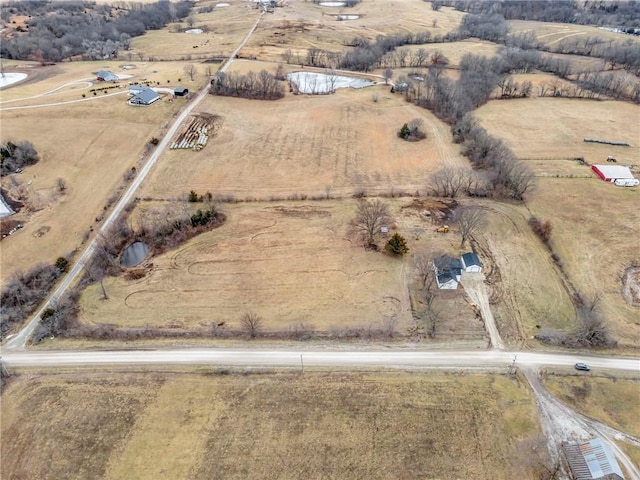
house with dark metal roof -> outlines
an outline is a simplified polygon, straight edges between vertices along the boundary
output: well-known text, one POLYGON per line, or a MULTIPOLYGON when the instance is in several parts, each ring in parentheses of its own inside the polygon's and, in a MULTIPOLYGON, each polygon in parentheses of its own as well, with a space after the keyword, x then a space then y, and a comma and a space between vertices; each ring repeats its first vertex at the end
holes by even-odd
POLYGON ((436 278, 439 289, 456 289, 462 273, 462 265, 460 259, 444 255, 434 259, 433 264, 433 268, 436 274, 436 278))
POLYGON ((461 255, 461 261, 462 267, 465 272, 482 272, 482 265, 480 260, 478 256, 473 252, 469 252, 461 255))
POLYGON ((174 95, 177 96, 184 96, 188 94, 189 92, 189 90, 187 88, 183 87, 176 87, 174 90, 174 95))
POLYGON ((595 438, 586 442, 562 442, 562 448, 575 480, 625 480, 621 469, 607 444, 599 438, 595 438))
POLYGON ((99 81, 109 81, 113 82, 119 80, 119 77, 115 74, 109 71, 103 70, 102 70, 96 73, 96 79, 99 81))
POLYGON ((130 88, 130 92, 132 95, 128 101, 129 105, 140 106, 146 106, 150 105, 155 102, 160 98, 156 91, 148 87, 140 86, 134 86, 137 88, 130 88))

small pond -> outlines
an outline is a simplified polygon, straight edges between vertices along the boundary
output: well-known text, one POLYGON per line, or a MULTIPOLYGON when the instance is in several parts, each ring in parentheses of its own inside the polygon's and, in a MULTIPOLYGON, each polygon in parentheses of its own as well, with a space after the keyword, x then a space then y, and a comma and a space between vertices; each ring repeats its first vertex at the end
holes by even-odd
POLYGON ((133 243, 126 249, 122 255, 120 264, 124 267, 133 267, 138 265, 148 256, 149 248, 147 244, 138 241, 133 243))

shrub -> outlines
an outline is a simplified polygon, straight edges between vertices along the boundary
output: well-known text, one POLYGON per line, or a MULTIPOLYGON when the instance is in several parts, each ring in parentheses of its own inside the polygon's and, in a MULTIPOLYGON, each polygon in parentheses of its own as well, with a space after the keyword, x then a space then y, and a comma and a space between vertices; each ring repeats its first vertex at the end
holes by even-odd
POLYGON ((152 137, 149 143, 155 146, 156 145, 158 145, 159 141, 160 140, 156 137, 152 137))
POLYGON ((407 253, 409 249, 406 243, 406 239, 396 232, 389 240, 385 246, 385 250, 391 254, 401 256, 407 253))

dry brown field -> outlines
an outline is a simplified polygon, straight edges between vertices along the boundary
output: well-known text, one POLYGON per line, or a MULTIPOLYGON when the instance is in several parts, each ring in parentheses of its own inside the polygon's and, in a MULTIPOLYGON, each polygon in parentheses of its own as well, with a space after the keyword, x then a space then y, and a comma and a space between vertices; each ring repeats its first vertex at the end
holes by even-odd
POLYGON ((448 8, 442 8, 439 12, 432 11, 430 3, 401 0, 392 3, 382 0, 373 0, 360 3, 352 8, 324 7, 311 2, 290 2, 285 8, 276 8, 274 13, 264 16, 258 28, 240 54, 244 57, 254 56, 276 62, 280 62, 282 53, 288 49, 304 58, 309 47, 330 51, 343 51, 346 43, 357 37, 363 37, 375 40, 375 36, 430 31, 432 36, 444 34, 457 28, 464 14, 448 8), (360 15, 359 19, 339 21, 336 15, 360 15))
POLYGON ((562 402, 579 412, 631 435, 640 436, 640 404, 638 400, 640 396, 640 380, 637 376, 598 374, 594 372, 584 375, 562 371, 546 371, 544 377, 545 386, 562 402))
MULTIPOLYGON (((181 106, 180 102, 169 103, 164 99, 147 108, 136 108, 126 105, 126 94, 100 98, 100 92, 94 100, 41 108, 0 111, 2 126, 2 139, 27 140, 32 142, 42 157, 39 163, 10 178, 3 179, 3 189, 22 188, 28 193, 27 207, 11 218, 24 222, 25 228, 2 241, 1 264, 1 277, 3 282, 17 269, 26 269, 39 262, 53 262, 59 255, 64 255, 80 246, 84 234, 93 226, 97 229, 95 218, 101 216, 106 201, 123 181, 123 175, 134 166, 138 165, 146 142, 154 135, 160 136, 160 127, 181 106), (56 178, 64 178, 68 190, 61 195, 56 188, 56 178), (36 236, 42 229, 48 232, 42 236, 36 236)), ((40 95, 76 79, 91 77, 91 72, 104 65, 95 63, 69 63, 56 66, 53 75, 43 74, 40 81, 13 87, 2 91, 2 101, 40 95)), ((177 80, 177 65, 155 67, 141 64, 138 69, 129 72, 140 72, 139 79, 177 80)), ((31 103, 51 103, 81 99, 80 91, 71 93, 62 88, 61 92, 34 99, 3 104, 0 108, 18 106, 31 103)), ((113 68, 119 64, 108 64, 113 68)))
POLYGON ((80 479, 99 478, 175 479, 317 478, 322 477, 364 479, 393 478, 504 479, 535 479, 539 473, 529 451, 519 451, 527 441, 540 435, 534 399, 522 383, 500 375, 477 375, 406 373, 326 373, 322 372, 218 375, 186 373, 72 373, 39 376, 25 375, 13 379, 3 395, 1 424, 2 446, 2 478, 80 479))
MULTIPOLYGON (((240 320, 244 313, 252 311, 263 318, 265 332, 283 332, 298 327, 337 335, 352 328, 382 330, 387 318, 398 319, 396 332, 404 335, 413 323, 408 288, 415 275, 411 254, 402 260, 377 252, 365 251, 360 242, 348 235, 348 223, 355 211, 356 199, 340 200, 225 204, 222 208, 228 219, 222 227, 195 238, 180 248, 149 260, 154 266, 145 278, 127 281, 123 276, 104 281, 109 299, 105 301, 98 286, 89 287, 83 294, 81 319, 87 323, 108 323, 126 327, 205 328, 222 323, 233 330, 242 331, 240 320)), ((425 250, 429 253, 441 251, 457 254, 458 241, 455 236, 437 234, 434 226, 414 209, 400 207, 411 204, 411 198, 390 200, 399 232, 407 238, 412 252, 425 250), (418 240, 415 235, 416 228, 420 230, 418 240)), ((439 300, 443 310, 438 329, 446 338, 462 338, 484 339, 482 326, 460 290, 439 300)))
POLYGON ((538 40, 545 45, 552 47, 563 40, 568 40, 573 38, 580 39, 585 39, 589 37, 596 37, 606 41, 612 41, 622 43, 628 40, 640 43, 638 39, 632 35, 628 35, 607 31, 594 26, 529 21, 513 20, 509 21, 510 32, 514 33, 529 32, 534 32, 538 40))
MULTIPOLYGON (((640 119, 640 108, 621 102, 600 102, 560 99, 517 100, 512 106, 508 101, 492 102, 478 110, 477 116, 490 133, 504 139, 514 152, 531 166, 538 179, 537 189, 526 197, 529 211, 522 210, 520 217, 522 226, 530 213, 543 220, 549 220, 553 226, 552 245, 562 262, 570 280, 582 294, 590 296, 600 292, 604 294, 600 307, 614 334, 623 346, 636 346, 640 335, 637 307, 628 306, 622 295, 622 274, 625 268, 638 259, 637 242, 637 226, 640 219, 638 189, 616 187, 599 180, 590 169, 568 158, 583 156, 588 163, 606 163, 607 155, 614 155, 620 164, 630 164, 638 175, 640 147, 635 126, 640 119), (617 147, 582 142, 588 137, 631 142, 632 147, 617 147)), ((552 278, 548 272, 538 271, 536 277, 541 284, 552 278)), ((540 298, 540 306, 560 297, 545 295, 540 298)), ((548 323, 559 322, 554 310, 548 323)), ((567 319, 568 311, 566 313, 559 318, 567 319)))
POLYGON ((295 194, 322 195, 328 186, 335 195, 350 195, 357 189, 388 194, 392 188, 409 192, 424 191, 430 173, 445 165, 465 166, 466 162, 459 152, 459 147, 452 144, 449 127, 437 119, 428 111, 406 103, 401 96, 391 94, 385 85, 360 90, 344 89, 333 95, 314 96, 288 95, 279 101, 267 102, 211 96, 198 107, 198 111, 221 115, 225 122, 219 134, 201 152, 171 151, 165 155, 144 186, 140 196, 157 198, 176 197, 190 189, 217 194, 232 194, 241 199, 248 196, 269 200, 273 196, 287 196, 295 194), (397 137, 397 132, 403 124, 416 117, 424 119, 428 139, 420 142, 404 142, 397 137), (372 100, 373 92, 379 95, 378 103, 372 100))

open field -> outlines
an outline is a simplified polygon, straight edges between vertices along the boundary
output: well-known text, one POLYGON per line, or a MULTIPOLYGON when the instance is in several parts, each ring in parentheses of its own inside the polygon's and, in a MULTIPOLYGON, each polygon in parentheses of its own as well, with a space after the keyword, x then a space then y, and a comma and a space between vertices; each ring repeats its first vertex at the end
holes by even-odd
POLYGON ((277 62, 282 61, 282 53, 288 49, 304 58, 308 48, 316 48, 333 52, 345 50, 344 44, 356 37, 364 37, 374 41, 376 36, 430 31, 433 36, 442 35, 457 28, 464 14, 445 7, 438 12, 432 11, 430 3, 401 0, 392 3, 382 0, 372 0, 360 3, 352 8, 324 7, 311 2, 290 2, 285 8, 276 8, 274 13, 264 16, 257 31, 239 54, 246 58, 252 56, 277 62), (340 14, 349 15, 360 15, 359 19, 338 21, 336 15, 340 14), (394 21, 388 22, 391 17, 394 21))
MULTIPOLYGON (((134 108, 126 105, 126 95, 117 95, 97 100, 44 108, 1 111, 2 139, 31 140, 41 157, 40 163, 25 169, 23 173, 3 179, 3 187, 13 193, 21 190, 28 196, 27 207, 11 218, 23 222, 26 228, 2 241, 2 268, 1 277, 3 281, 17 269, 25 269, 41 261, 50 262, 78 247, 84 235, 102 213, 106 201, 123 181, 123 175, 139 162, 147 141, 154 135, 160 136, 160 126, 182 106, 180 100, 172 103, 162 100, 148 108, 134 108), (56 187, 56 178, 63 178, 68 186, 62 194, 56 187), (43 230, 48 231, 44 236, 33 238, 43 230)), ((50 91, 74 78, 86 78, 100 64, 86 64, 70 63, 55 67, 55 76, 43 76, 41 81, 17 86, 2 92, 2 101, 36 95, 50 91)), ((68 99, 67 93, 55 94, 37 99, 41 104, 68 99)), ((162 76, 169 79, 175 65, 162 76)), ((22 101, 2 106, 22 105, 22 101)), ((141 65, 140 72, 146 72, 146 66, 141 65)), ((81 97, 79 91, 72 96, 81 97)))
POLYGON ((471 375, 404 373, 329 373, 311 372, 304 375, 285 373, 238 375, 127 373, 66 374, 16 377, 2 396, 2 478, 70 478, 145 479, 264 478, 267 471, 288 478, 376 478, 525 479, 538 478, 530 452, 518 448, 539 433, 534 402, 528 390, 519 382, 497 375, 471 375))
MULTIPOLYGON (((114 324, 127 327, 198 328, 223 323, 236 331, 241 330, 240 319, 244 313, 251 311, 263 317, 265 332, 284 331, 302 325, 320 332, 338 332, 354 328, 384 329, 384 320, 392 317, 398 319, 397 332, 403 334, 412 323, 408 286, 414 274, 411 258, 397 259, 384 254, 364 250, 360 242, 348 236, 348 222, 355 212, 356 200, 225 204, 222 208, 228 219, 222 227, 197 237, 178 249, 152 259, 153 269, 141 280, 126 280, 122 277, 104 281, 110 300, 102 301, 99 286, 88 287, 82 298, 82 321, 114 324)), ((398 231, 408 239, 410 248, 416 252, 425 248, 455 253, 456 237, 447 235, 436 237, 435 228, 411 209, 398 210, 399 205, 410 204, 410 199, 392 201, 398 231), (420 240, 410 237, 417 226, 422 231, 420 240)), ((457 322, 458 331, 472 332, 466 337, 483 338, 482 325, 466 302, 462 290, 441 300, 445 311, 439 321, 444 335, 452 329, 448 322, 457 322)))
POLYGON ((449 127, 426 110, 405 103, 401 96, 389 94, 388 87, 380 86, 359 90, 339 90, 336 94, 319 96, 288 95, 281 100, 268 102, 213 96, 206 99, 197 110, 222 116, 224 124, 219 134, 200 152, 170 151, 153 172, 141 195, 156 198, 175 197, 190 189, 217 194, 232 194, 239 198, 247 196, 268 199, 272 196, 287 196, 295 194, 324 195, 327 186, 335 194, 349 195, 359 188, 369 192, 390 192, 392 187, 410 192, 425 189, 429 174, 444 165, 465 166, 468 162, 460 155, 458 146, 452 144, 449 127), (428 138, 420 142, 406 142, 396 136, 401 125, 416 117, 423 118, 428 138), (373 91, 380 95, 377 103, 372 100, 373 91))
POLYGON ((599 374, 595 371, 585 374, 575 372, 569 373, 565 371, 546 371, 544 378, 545 386, 560 400, 572 408, 581 413, 620 430, 635 436, 640 436, 640 378, 636 376, 615 376, 599 374))
POLYGON ((534 32, 538 40, 542 43, 553 48, 554 45, 564 40, 578 39, 583 40, 589 37, 596 37, 605 41, 612 41, 622 43, 629 40, 640 44, 640 40, 636 37, 632 35, 628 35, 607 31, 594 26, 531 21, 511 20, 507 22, 512 33, 534 32))
MULTIPOLYGON (((637 227, 640 218, 637 188, 620 188, 598 180, 588 167, 568 159, 583 156, 588 163, 605 163, 608 155, 615 156, 620 164, 630 164, 638 175, 640 147, 634 126, 640 121, 640 107, 618 102, 595 102, 561 99, 530 99, 511 104, 507 102, 491 102, 479 110, 477 116, 490 133, 504 139, 517 155, 529 164, 538 178, 538 188, 527 197, 527 204, 532 214, 544 221, 549 220, 553 225, 552 246, 560 258, 571 281, 580 292, 589 296, 599 292, 605 294, 600 306, 615 335, 622 344, 635 345, 640 337, 640 326, 637 307, 627 305, 622 296, 622 273, 638 256, 636 245, 637 227), (582 139, 589 137, 631 142, 632 147, 618 147, 585 143, 582 139)), ((545 275, 540 277, 541 282, 549 276, 545 275)))

